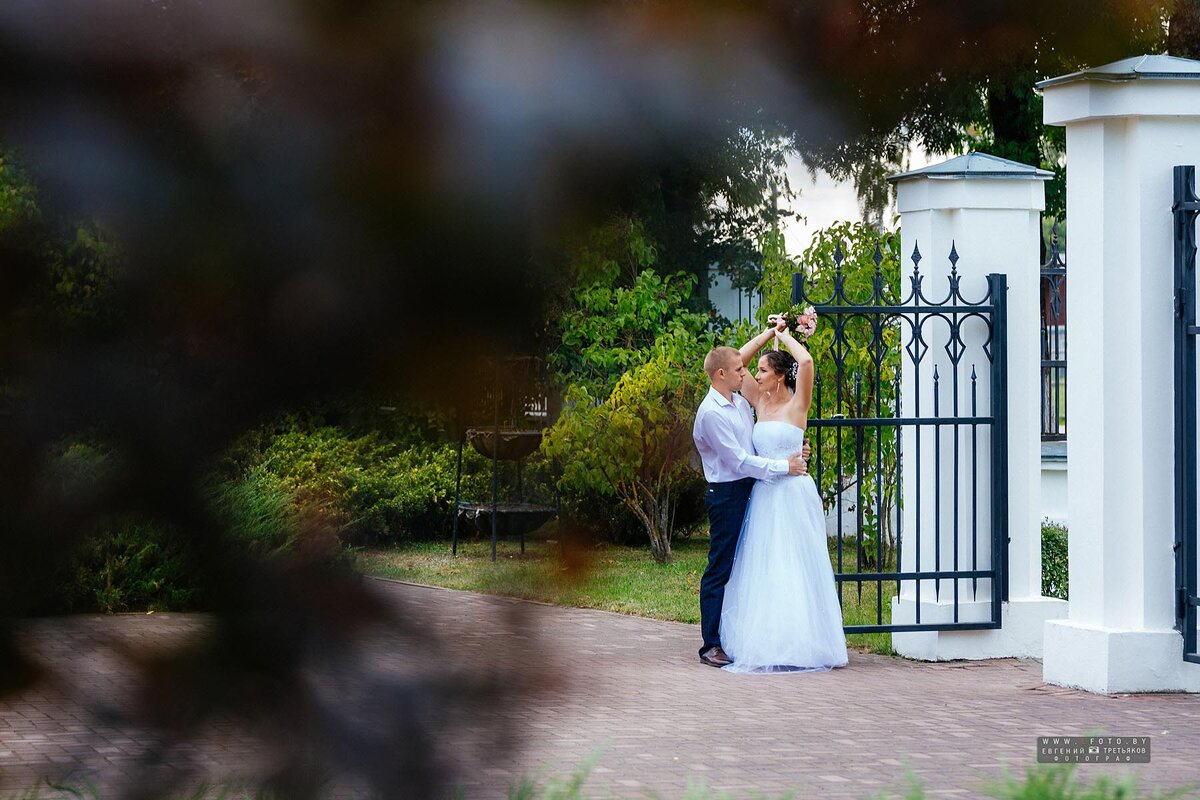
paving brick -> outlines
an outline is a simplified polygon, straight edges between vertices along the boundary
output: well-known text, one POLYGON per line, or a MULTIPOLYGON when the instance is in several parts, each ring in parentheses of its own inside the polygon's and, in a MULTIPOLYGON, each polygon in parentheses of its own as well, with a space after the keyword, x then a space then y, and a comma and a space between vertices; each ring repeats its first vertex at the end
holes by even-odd
MULTIPOLYGON (((449 662, 465 669, 520 669, 523 651, 537 652, 541 673, 564 679, 521 708, 498 710, 525 737, 523 748, 463 777, 466 798, 504 798, 507 787, 523 774, 566 774, 591 757, 599 759, 586 785, 588 790, 617 797, 679 797, 690 783, 702 782, 738 798, 775 797, 794 789, 799 797, 902 797, 912 774, 935 796, 978 797, 983 781, 1033 766, 1037 735, 1152 735, 1153 763, 1134 767, 1080 767, 1084 777, 1134 775, 1155 788, 1169 790, 1190 782, 1195 776, 1194 753, 1200 752, 1200 698, 1183 695, 1096 696, 1042 684, 1039 662, 1013 659, 927 664, 854 652, 849 667, 825 673, 743 677, 703 666, 696 659, 698 627, 581 609, 569 609, 377 580, 379 595, 422 622, 443 643, 449 662)), ((94 717, 101 698, 115 707, 134 691, 112 643, 163 651, 207 628, 204 616, 163 614, 38 620, 26 632, 39 657, 54 667, 70 695, 43 686, 0 704, 0 790, 31 788, 41 776, 71 773, 118 777, 131 771, 150 742, 94 717)), ((272 761, 272 749, 235 720, 219 719, 195 743, 173 749, 170 759, 210 781, 250 775, 272 761)), ((441 738, 453 758, 471 759, 493 728, 482 719, 441 738)), ((410 669, 405 650, 382 645, 370 656, 380 668, 410 669)))

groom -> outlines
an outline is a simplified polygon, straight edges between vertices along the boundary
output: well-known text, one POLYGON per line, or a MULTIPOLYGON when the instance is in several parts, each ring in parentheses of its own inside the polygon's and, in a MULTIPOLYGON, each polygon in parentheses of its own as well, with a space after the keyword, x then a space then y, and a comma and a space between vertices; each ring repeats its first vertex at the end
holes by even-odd
POLYGON ((752 441, 754 418, 750 403, 739 393, 745 381, 754 381, 744 366, 776 333, 772 326, 744 346, 740 352, 730 347, 717 347, 706 355, 704 367, 712 385, 697 413, 693 433, 707 482, 706 501, 710 522, 710 547, 708 564, 700 584, 701 621, 703 640, 699 659, 707 665, 719 667, 732 663, 721 647, 719 629, 725 586, 731 573, 734 555, 754 480, 787 474, 794 475, 806 474, 806 453, 796 453, 784 461, 755 456, 752 441))

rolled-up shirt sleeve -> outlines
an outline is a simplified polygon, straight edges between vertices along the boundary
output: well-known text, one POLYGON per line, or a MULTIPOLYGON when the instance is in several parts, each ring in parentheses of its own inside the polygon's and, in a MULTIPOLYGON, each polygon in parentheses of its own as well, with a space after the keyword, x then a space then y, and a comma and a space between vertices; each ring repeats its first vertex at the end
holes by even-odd
POLYGON ((699 421, 700 435, 720 464, 721 472, 759 479, 765 479, 785 474, 789 471, 788 461, 783 459, 770 459, 747 452, 740 442, 728 417, 723 414, 710 412, 703 415, 699 421))

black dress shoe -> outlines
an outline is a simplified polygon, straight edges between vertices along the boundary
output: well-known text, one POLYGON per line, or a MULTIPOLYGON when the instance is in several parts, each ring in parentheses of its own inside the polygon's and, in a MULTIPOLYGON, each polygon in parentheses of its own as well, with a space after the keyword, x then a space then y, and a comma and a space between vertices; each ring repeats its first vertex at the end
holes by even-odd
POLYGON ((700 655, 700 661, 707 665, 720 668, 733 663, 721 647, 716 646, 709 649, 700 655))

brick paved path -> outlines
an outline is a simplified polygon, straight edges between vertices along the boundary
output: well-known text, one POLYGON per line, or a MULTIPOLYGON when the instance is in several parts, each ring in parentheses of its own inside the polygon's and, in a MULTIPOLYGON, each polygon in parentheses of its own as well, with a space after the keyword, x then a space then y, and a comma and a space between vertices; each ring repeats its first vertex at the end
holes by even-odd
MULTIPOLYGON (((979 797, 981 781, 1005 768, 1019 772, 1034 764, 1034 738, 1039 734, 1151 735, 1153 760, 1149 766, 1081 766, 1084 776, 1117 775, 1131 769, 1148 785, 1169 789, 1200 779, 1200 698, 1181 695, 1096 696, 1042 685, 1037 661, 1004 660, 926 664, 852 652, 850 667, 823 674, 754 676, 732 675, 697 663, 697 627, 586 610, 564 609, 467 593, 379 581, 378 590, 430 624, 456 662, 486 667, 497 657, 510 668, 523 657, 509 648, 517 635, 540 641, 539 663, 565 682, 515 711, 515 722, 527 732, 524 749, 480 773, 466 786, 468 798, 503 797, 506 785, 541 768, 560 775, 599 752, 587 789, 619 797, 680 796, 691 780, 741 799, 796 790, 799 797, 901 796, 909 769, 934 796, 979 797), (512 610, 524 611, 524 629, 512 628, 512 610)), ((0 786, 10 792, 66 765, 82 766, 103 782, 141 752, 142 744, 88 716, 79 702, 50 687, 0 705, 0 786)), ((115 696, 124 691, 122 669, 103 643, 107 637, 159 646, 204 627, 203 619, 184 615, 67 618, 38 622, 29 633, 42 654, 78 686, 115 696)), ((181 753, 214 779, 252 769, 265 752, 262 745, 231 722, 181 753)), ((382 652, 380 658, 402 660, 404 654, 382 652)))

